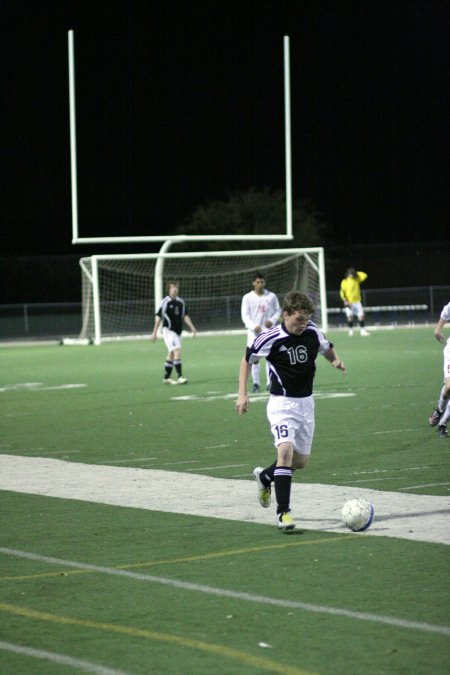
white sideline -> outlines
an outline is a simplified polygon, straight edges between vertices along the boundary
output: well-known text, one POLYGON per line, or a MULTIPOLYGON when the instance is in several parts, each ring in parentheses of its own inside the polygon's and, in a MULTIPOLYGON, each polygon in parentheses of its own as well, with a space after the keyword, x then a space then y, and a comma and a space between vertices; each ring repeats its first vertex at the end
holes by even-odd
POLYGON ((0 641, 0 650, 8 651, 22 655, 28 656, 77 669, 97 675, 128 675, 124 671, 114 670, 88 661, 75 658, 62 654, 51 652, 44 650, 27 647, 3 641, 0 641))
MULTIPOLYGON (((168 471, 86 464, 45 458, 0 454, 0 489, 16 492, 135 508, 254 523, 275 525, 275 508, 263 509, 258 504, 254 480, 223 479, 168 471)), ((370 529, 358 536, 384 536, 450 545, 450 529, 449 525, 450 497, 406 494, 351 487, 296 482, 292 487, 292 511, 300 528, 320 531, 348 533, 340 521, 340 509, 346 500, 353 497, 363 497, 375 505, 375 520, 370 529)))
POLYGON ((397 627, 445 635, 450 635, 450 627, 443 625, 439 625, 407 620, 390 616, 386 616, 334 607, 319 605, 292 600, 273 598, 240 591, 235 591, 181 580, 162 577, 120 569, 95 565, 86 563, 45 556, 15 549, 11 549, 0 547, 0 554, 8 555, 47 563, 75 569, 90 570, 94 572, 168 586, 185 590, 197 592, 251 602, 295 609, 338 616, 343 616, 354 619, 390 625, 397 627))

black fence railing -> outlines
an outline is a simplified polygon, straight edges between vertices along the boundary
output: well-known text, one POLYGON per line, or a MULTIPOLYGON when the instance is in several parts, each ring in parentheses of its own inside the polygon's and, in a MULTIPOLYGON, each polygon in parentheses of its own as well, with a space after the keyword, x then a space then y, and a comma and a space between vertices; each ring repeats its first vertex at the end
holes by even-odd
MULTIPOLYGON (((362 298, 366 313, 366 324, 370 326, 424 324, 437 322, 442 307, 450 301, 450 286, 420 286, 422 287, 372 289, 364 290, 362 298)), ((78 337, 82 323, 82 310, 81 303, 29 303, 0 305, 0 340, 31 340, 58 339, 64 337, 78 337)), ((344 327, 346 323, 345 315, 342 310, 342 304, 338 291, 328 291, 327 296, 329 327, 344 327)), ((223 297, 223 309, 220 313, 224 329, 243 328, 240 322, 239 312, 230 312, 230 298, 223 297)), ((148 333, 153 323, 153 317, 149 316, 143 324, 149 326, 148 333)), ((219 300, 216 296, 213 304, 215 311, 219 311, 218 304, 219 300)), ((195 321, 200 329, 200 321, 195 321)))

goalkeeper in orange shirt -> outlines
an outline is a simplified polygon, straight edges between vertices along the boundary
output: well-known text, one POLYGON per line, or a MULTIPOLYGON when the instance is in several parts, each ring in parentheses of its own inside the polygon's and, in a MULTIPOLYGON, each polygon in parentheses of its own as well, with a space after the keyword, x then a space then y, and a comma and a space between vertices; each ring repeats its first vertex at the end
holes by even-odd
POLYGON ((360 284, 366 280, 368 275, 365 272, 357 271, 353 268, 348 268, 346 272, 346 277, 341 281, 340 290, 340 296, 344 304, 344 310, 346 314, 349 331, 349 336, 353 336, 353 327, 355 318, 357 319, 360 329, 360 335, 364 337, 371 335, 364 327, 364 312, 361 300, 361 293, 360 284))

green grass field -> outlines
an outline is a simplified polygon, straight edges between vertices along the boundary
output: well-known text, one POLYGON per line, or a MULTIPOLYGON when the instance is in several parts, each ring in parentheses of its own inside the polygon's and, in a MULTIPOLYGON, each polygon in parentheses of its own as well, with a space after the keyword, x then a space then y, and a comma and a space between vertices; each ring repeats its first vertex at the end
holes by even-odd
MULTIPOLYGON (((2 491, 0 561, 0 672, 29 674, 104 673, 220 674, 301 673, 449 673, 449 547, 443 544, 381 536, 312 530, 302 526, 301 506, 295 512, 299 530, 287 536, 271 525, 208 517, 182 513, 183 491, 177 490, 177 473, 189 474, 193 493, 201 475, 246 482, 253 491, 252 468, 272 462, 274 450, 265 415, 265 394, 253 401, 249 414, 241 418, 233 409, 244 336, 200 337, 184 340, 183 359, 188 385, 174 387, 161 384, 165 351, 162 341, 107 344, 100 347, 5 347, 0 350, 1 453, 19 458, 51 458, 76 464, 173 471, 173 512, 110 505, 73 498, 67 499, 27 493, 27 488, 2 491)), ((316 433, 310 465, 294 483, 360 487, 411 495, 449 496, 449 439, 440 439, 426 421, 436 402, 442 378, 442 351, 429 329, 375 330, 367 340, 337 332, 330 335, 349 370, 346 378, 319 357, 316 381, 316 433)))

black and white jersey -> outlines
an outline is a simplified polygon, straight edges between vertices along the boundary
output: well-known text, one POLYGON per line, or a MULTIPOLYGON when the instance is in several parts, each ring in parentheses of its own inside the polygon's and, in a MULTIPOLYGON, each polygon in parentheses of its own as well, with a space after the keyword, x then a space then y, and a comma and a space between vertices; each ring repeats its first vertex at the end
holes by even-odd
POLYGON ((175 332, 179 335, 181 335, 182 331, 184 317, 187 313, 187 308, 183 299, 179 297, 175 298, 175 299, 167 295, 162 301, 157 314, 163 320, 163 327, 167 328, 175 332))
POLYGON ((312 395, 316 367, 315 363, 318 353, 325 354, 333 345, 313 322, 309 321, 304 331, 299 335, 295 335, 288 332, 283 323, 259 335, 255 340, 252 346, 247 348, 246 359, 249 364, 257 362, 261 357, 265 357, 269 364, 270 386, 270 393, 274 395, 293 397, 304 397, 312 395))

